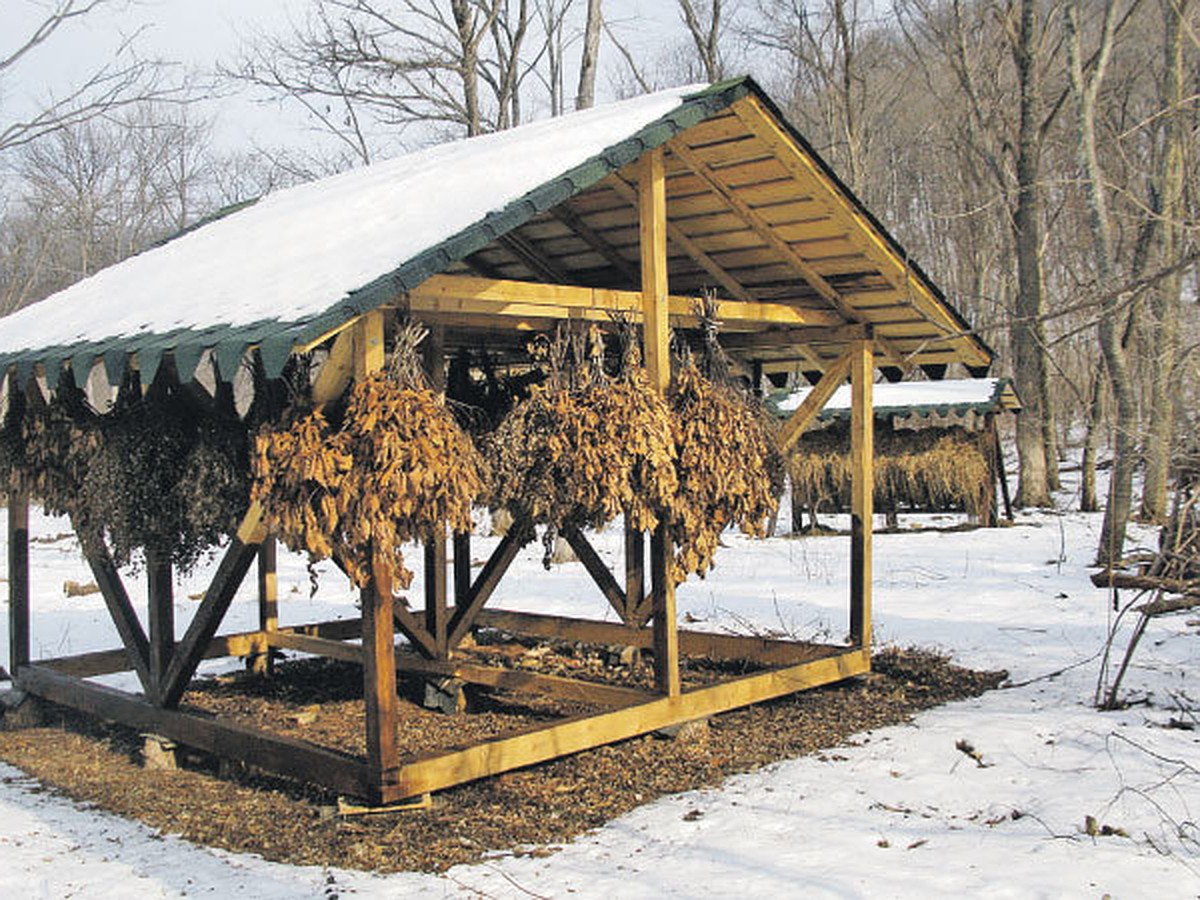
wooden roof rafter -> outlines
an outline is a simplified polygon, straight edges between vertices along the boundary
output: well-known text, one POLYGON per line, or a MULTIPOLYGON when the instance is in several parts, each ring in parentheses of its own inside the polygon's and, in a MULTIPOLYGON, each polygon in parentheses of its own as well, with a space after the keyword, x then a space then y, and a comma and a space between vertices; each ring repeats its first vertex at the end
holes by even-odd
MULTIPOLYGON (((682 140, 678 137, 668 142, 668 149, 682 161, 716 193, 724 199, 758 236, 800 274, 811 287, 849 323, 866 323, 864 316, 845 301, 841 295, 793 246, 778 235, 773 227, 731 189, 714 170, 712 166, 682 140)), ((912 362, 885 338, 877 337, 876 342, 885 355, 897 365, 907 370, 912 368, 912 362)))

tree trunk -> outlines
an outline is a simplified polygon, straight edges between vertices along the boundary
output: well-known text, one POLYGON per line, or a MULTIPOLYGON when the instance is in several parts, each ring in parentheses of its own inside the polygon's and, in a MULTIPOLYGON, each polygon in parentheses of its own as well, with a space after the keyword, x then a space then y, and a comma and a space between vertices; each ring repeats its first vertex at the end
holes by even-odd
POLYGON ((1100 343, 1115 401, 1113 466, 1097 558, 1101 564, 1112 565, 1122 557, 1132 493, 1132 476, 1136 455, 1136 398, 1126 350, 1121 339, 1120 297, 1112 290, 1116 282, 1113 255, 1112 227, 1096 139, 1096 98, 1105 73, 1115 22, 1115 0, 1104 0, 1104 22, 1095 64, 1090 77, 1084 75, 1078 23, 1078 0, 1069 0, 1065 5, 1064 28, 1066 32, 1071 90, 1076 111, 1079 162, 1086 186, 1089 228, 1093 241, 1098 289, 1101 293, 1101 314, 1098 330, 1100 343))
POLYGON ((1096 463, 1099 435, 1099 426, 1103 405, 1104 367, 1099 365, 1091 381, 1090 393, 1085 425, 1085 435, 1081 468, 1081 488, 1080 511, 1085 512, 1096 512, 1099 508, 1096 484, 1096 463))
POLYGON ((1011 329, 1014 369, 1025 408, 1017 422, 1017 446, 1019 458, 1018 505, 1023 506, 1051 506, 1045 438, 1049 410, 1047 373, 1043 319, 1044 307, 1041 247, 1041 186, 1039 181, 1040 139, 1038 124, 1041 103, 1040 81, 1034 56, 1035 36, 1035 0, 1021 0, 1018 38, 1013 50, 1019 79, 1020 99, 1017 163, 1018 193, 1013 220, 1017 262, 1018 285, 1015 320, 1011 329))
POLYGON ((576 109, 580 110, 593 107, 595 100, 595 85, 602 24, 602 0, 588 0, 588 4, 578 88, 576 98, 576 109))
MULTIPOLYGON (((1152 304, 1154 334, 1151 358, 1151 397, 1145 451, 1146 468, 1141 510, 1142 518, 1161 523, 1166 518, 1169 472, 1176 415, 1176 393, 1173 382, 1180 351, 1180 309, 1182 273, 1174 273, 1154 289, 1152 304)), ((1160 176, 1161 188, 1161 260, 1166 267, 1174 264, 1184 242, 1181 227, 1183 214, 1185 133, 1183 120, 1184 82, 1182 16, 1187 0, 1167 0, 1164 4, 1164 65, 1162 107, 1168 111, 1160 176)))

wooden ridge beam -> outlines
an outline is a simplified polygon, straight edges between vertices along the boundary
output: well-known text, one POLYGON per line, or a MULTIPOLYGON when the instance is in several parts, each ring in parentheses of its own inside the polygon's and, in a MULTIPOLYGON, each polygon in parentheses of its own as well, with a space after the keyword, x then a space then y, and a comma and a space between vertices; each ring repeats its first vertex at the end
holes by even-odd
MULTIPOLYGON (((525 318, 567 319, 592 317, 604 321, 613 311, 629 314, 634 321, 640 321, 643 309, 641 292, 452 275, 435 275, 407 294, 408 309, 415 313, 468 314, 525 318)), ((721 304, 721 318, 731 324, 775 324, 795 326, 838 326, 846 323, 842 317, 827 310, 804 308, 783 303, 723 300, 721 304)), ((696 326, 695 306, 700 297, 672 295, 667 300, 670 316, 676 325, 696 326)))
MULTIPOLYGON (((793 246, 778 235, 772 225, 740 198, 697 153, 677 136, 668 143, 670 150, 679 158, 716 193, 728 202, 741 219, 770 247, 801 275, 818 294, 838 312, 845 323, 863 323, 863 316, 846 301, 842 296, 793 246)), ((902 354, 880 338, 880 347, 894 363, 908 370, 911 366, 902 354)))

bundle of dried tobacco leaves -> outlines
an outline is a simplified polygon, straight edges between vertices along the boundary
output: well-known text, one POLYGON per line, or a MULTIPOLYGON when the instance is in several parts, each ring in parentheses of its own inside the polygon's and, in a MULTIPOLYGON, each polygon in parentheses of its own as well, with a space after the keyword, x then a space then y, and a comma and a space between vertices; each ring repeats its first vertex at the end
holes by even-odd
POLYGON ((353 384, 340 425, 334 427, 320 410, 297 419, 287 428, 260 433, 256 443, 252 497, 264 504, 266 522, 291 549, 306 552, 315 559, 335 557, 358 586, 366 586, 372 575, 372 557, 379 577, 401 588, 409 586, 413 573, 405 567, 401 545, 446 530, 470 531, 472 505, 484 490, 486 468, 469 437, 456 423, 441 394, 428 389, 417 362, 417 347, 426 331, 411 324, 400 332, 390 367, 353 384))

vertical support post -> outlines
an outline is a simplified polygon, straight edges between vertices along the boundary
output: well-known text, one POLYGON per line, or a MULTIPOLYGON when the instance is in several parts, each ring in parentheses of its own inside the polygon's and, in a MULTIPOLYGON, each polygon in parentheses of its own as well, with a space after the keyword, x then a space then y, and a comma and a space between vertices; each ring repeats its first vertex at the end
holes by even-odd
MULTIPOLYGON (((397 743, 397 701, 395 655, 394 599, 390 582, 380 577, 374 566, 371 582, 361 591, 363 667, 368 783, 374 792, 396 782, 399 765, 399 753, 397 743)), ((372 796, 372 800, 380 800, 382 796, 372 796)))
MULTIPOLYGON (((639 230, 644 344, 647 374, 657 390, 665 394, 670 381, 668 294, 666 188, 664 150, 659 148, 643 155, 639 180, 639 230)), ((674 582, 670 575, 672 547, 665 523, 656 528, 651 540, 651 574, 653 605, 653 628, 656 680, 657 690, 670 697, 680 696, 681 690, 674 582)))
MULTIPOLYGON (((277 543, 273 537, 267 537, 259 546, 257 561, 257 574, 259 629, 263 631, 278 631, 277 543)), ((258 674, 270 675, 274 669, 269 648, 264 648, 263 652, 253 658, 253 671, 258 674)))
POLYGON ((763 381, 764 375, 763 368, 763 364, 761 360, 754 360, 752 363, 752 391, 755 397, 762 398, 764 395, 763 381))
POLYGON ((175 651, 175 632, 172 566, 168 555, 159 551, 146 551, 148 598, 149 665, 153 695, 150 699, 157 705, 161 704, 166 685, 165 676, 175 651))
POLYGON ((468 603, 471 586, 471 533, 455 533, 453 537, 453 558, 454 594, 456 610, 462 608, 468 603))
POLYGON ((643 532, 634 529, 626 523, 625 530, 625 581, 626 613, 624 618, 627 625, 638 626, 637 616, 645 595, 645 544, 643 532))
POLYGON ((872 340, 852 341, 850 372, 852 396, 851 425, 851 561, 850 584, 850 631, 852 644, 865 649, 870 649, 871 629, 874 449, 873 381, 874 367, 872 340))
MULTIPOLYGON (((447 552, 445 528, 440 528, 426 537, 424 551, 425 626, 433 640, 438 658, 444 658, 448 655, 447 636, 447 552)), ((445 326, 432 325, 423 344, 423 362, 431 388, 440 393, 445 391, 446 382, 445 361, 445 326)))
POLYGON ((448 654, 447 637, 447 553, 445 528, 441 527, 430 534, 425 541, 424 562, 425 626, 433 640, 438 658, 445 658, 448 654))
POLYGON ((30 633, 28 539, 28 497, 23 491, 10 490, 8 500, 7 523, 9 599, 9 671, 15 685, 19 676, 19 669, 30 662, 30 633))
MULTIPOLYGON (((383 578, 377 566, 372 564, 372 579, 361 592, 364 707, 366 715, 366 741, 369 790, 373 793, 372 800, 382 800, 383 788, 396 782, 399 763, 399 754, 396 740, 397 718, 394 600, 390 580, 383 578)), ((383 312, 376 310, 363 316, 354 326, 354 377, 360 380, 381 369, 385 360, 383 312)))

